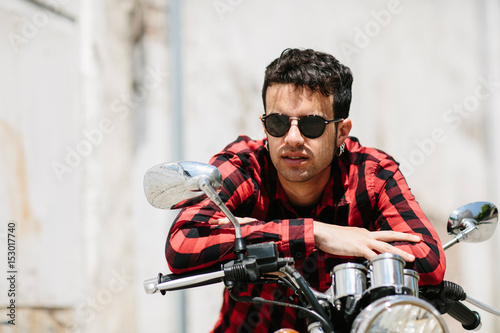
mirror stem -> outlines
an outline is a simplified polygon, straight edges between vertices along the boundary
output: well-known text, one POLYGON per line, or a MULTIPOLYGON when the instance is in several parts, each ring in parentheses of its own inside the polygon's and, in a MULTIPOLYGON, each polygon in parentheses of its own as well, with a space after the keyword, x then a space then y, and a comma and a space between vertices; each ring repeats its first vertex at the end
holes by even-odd
POLYGON ((462 222, 462 224, 467 227, 463 230, 450 241, 443 246, 444 251, 445 250, 461 241, 466 239, 469 233, 477 229, 476 224, 475 224, 473 219, 469 219, 465 218, 462 222))
POLYGON ((241 227, 238 221, 232 213, 226 206, 222 201, 220 197, 215 190, 211 187, 207 178, 205 177, 200 177, 198 181, 198 185, 201 190, 206 194, 211 201, 215 203, 232 223, 235 229, 235 240, 234 249, 235 255, 237 260, 243 260, 245 256, 246 250, 246 245, 241 232, 241 227))

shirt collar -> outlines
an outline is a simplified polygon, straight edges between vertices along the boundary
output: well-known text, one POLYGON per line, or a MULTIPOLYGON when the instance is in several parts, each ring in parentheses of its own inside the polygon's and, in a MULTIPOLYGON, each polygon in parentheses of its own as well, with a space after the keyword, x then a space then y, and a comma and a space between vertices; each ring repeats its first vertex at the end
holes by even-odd
POLYGON ((346 151, 339 157, 335 156, 332 162, 331 176, 329 182, 325 188, 321 201, 320 206, 342 206, 350 204, 346 197, 346 194, 348 187, 349 164, 347 163, 348 159, 348 151, 346 151))

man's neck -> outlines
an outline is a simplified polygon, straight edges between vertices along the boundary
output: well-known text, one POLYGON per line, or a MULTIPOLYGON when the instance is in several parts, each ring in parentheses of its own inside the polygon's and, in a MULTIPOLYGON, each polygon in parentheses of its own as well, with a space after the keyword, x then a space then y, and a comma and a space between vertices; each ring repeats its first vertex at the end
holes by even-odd
POLYGON ((320 201, 325 187, 330 179, 330 173, 331 167, 316 177, 304 182, 291 182, 284 179, 279 175, 277 176, 288 199, 293 206, 300 207, 313 207, 320 201))

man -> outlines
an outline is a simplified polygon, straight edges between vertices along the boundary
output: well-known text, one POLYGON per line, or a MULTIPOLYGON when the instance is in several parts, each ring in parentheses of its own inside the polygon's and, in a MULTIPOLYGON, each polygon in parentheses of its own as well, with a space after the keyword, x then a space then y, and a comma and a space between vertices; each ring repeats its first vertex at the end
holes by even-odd
MULTIPOLYGON (((355 258, 359 260, 368 259, 379 253, 390 252, 400 255, 420 273, 420 284, 437 284, 441 282, 445 271, 445 257, 439 238, 412 195, 395 161, 388 155, 375 149, 362 147, 356 139, 348 136, 352 125, 348 116, 351 98, 352 75, 349 69, 341 64, 331 55, 311 50, 287 49, 267 67, 262 94, 265 112, 261 118, 267 138, 257 141, 241 136, 210 160, 221 172, 225 182, 220 196, 242 224, 242 234, 248 244, 270 241, 274 241, 283 255, 295 258, 295 266, 315 289, 324 291, 331 285, 330 270, 337 264, 355 258)), ((181 211, 169 234, 166 251, 167 260, 172 271, 178 273, 210 266, 218 262, 233 259, 234 230, 218 209, 207 201, 181 211)), ((221 314, 213 332, 272 332, 283 326, 306 332, 305 320, 297 317, 296 311, 290 308, 234 302, 225 291, 221 314)), ((244 294, 282 301, 291 295, 290 291, 276 285, 250 286, 244 294)))

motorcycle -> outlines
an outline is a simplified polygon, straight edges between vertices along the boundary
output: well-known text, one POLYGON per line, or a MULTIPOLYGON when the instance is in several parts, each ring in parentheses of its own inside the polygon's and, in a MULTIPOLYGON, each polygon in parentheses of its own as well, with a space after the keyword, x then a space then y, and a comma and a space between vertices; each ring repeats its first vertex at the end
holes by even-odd
MULTIPOLYGON (((234 252, 235 258, 214 269, 167 275, 159 273, 157 277, 146 280, 144 286, 146 293, 153 294, 160 291, 164 296, 166 292, 223 282, 234 300, 245 302, 264 303, 295 308, 307 317, 309 333, 334 332, 368 333, 373 332, 426 332, 447 333, 448 329, 441 315, 446 313, 460 322, 465 330, 478 330, 481 326, 481 319, 478 313, 464 305, 464 301, 500 317, 499 311, 467 295, 462 287, 448 280, 436 286, 418 286, 418 272, 404 268, 405 262, 401 256, 389 253, 380 254, 363 263, 346 263, 335 266, 331 273, 332 285, 326 292, 319 292, 310 287, 304 278, 294 267, 294 258, 281 257, 274 242, 246 245, 238 221, 221 200, 218 191, 222 185, 222 177, 218 169, 211 165, 194 162, 178 162, 158 165, 146 172, 144 179, 145 195, 152 206, 162 209, 175 209, 189 206, 208 198, 217 205, 234 226, 235 234, 234 252), (267 300, 258 297, 238 296, 235 292, 245 285, 270 282, 281 284, 293 290, 301 305, 267 300)), ((463 206, 453 211, 448 220, 447 232, 455 237, 443 246, 445 250, 461 241, 480 242, 490 238, 498 223, 498 208, 489 202, 474 202, 463 206)))

